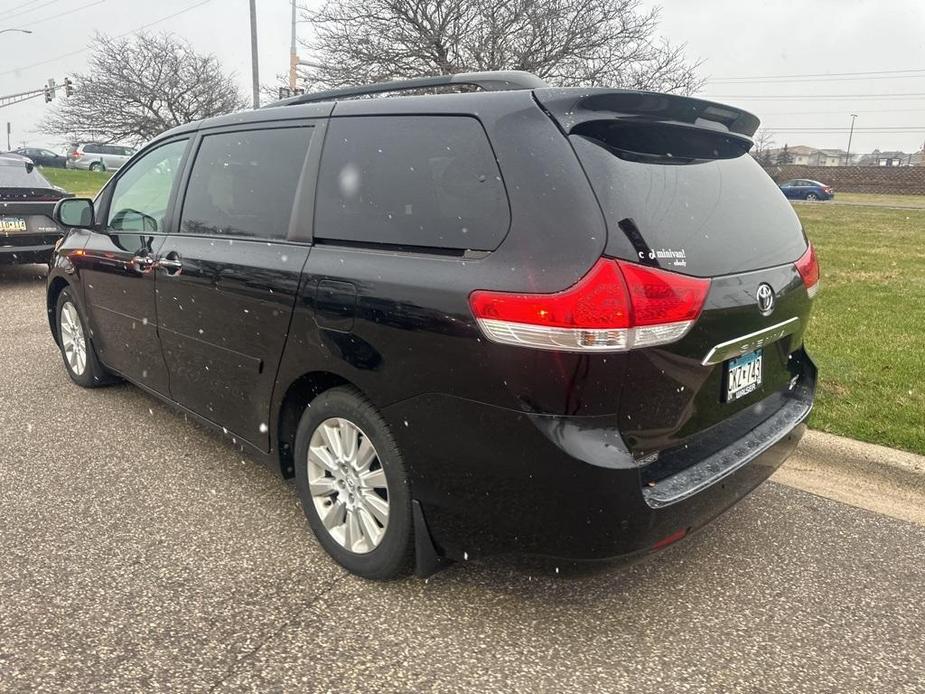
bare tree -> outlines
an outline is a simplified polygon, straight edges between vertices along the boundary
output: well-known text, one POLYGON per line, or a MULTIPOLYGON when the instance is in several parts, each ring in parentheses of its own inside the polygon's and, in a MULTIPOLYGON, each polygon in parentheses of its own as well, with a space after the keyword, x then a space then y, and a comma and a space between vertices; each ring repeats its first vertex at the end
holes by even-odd
POLYGON ((778 165, 784 165, 793 163, 793 158, 789 151, 787 143, 785 143, 782 148, 777 153, 774 163, 778 165))
POLYGON ((130 38, 112 38, 98 34, 92 42, 89 72, 74 75, 76 93, 62 101, 41 124, 42 131, 74 141, 83 140, 139 144, 172 127, 199 119, 231 112, 246 107, 232 74, 225 73, 216 57, 197 53, 190 44, 170 34, 152 35, 142 33, 130 38))
POLYGON ((302 17, 314 27, 314 38, 302 44, 308 48, 313 66, 301 74, 309 87, 332 87, 433 74, 450 74, 468 71, 511 69, 530 71, 556 86, 609 86, 645 89, 690 94, 703 84, 697 73, 700 62, 687 62, 683 45, 674 45, 656 35, 660 8, 644 10, 639 0, 325 0, 317 11, 302 7, 302 17))
POLYGON ((757 162, 763 166, 769 166, 774 163, 773 160, 772 150, 775 143, 774 138, 774 133, 766 128, 760 128, 756 133, 753 139, 754 144, 750 152, 757 162))

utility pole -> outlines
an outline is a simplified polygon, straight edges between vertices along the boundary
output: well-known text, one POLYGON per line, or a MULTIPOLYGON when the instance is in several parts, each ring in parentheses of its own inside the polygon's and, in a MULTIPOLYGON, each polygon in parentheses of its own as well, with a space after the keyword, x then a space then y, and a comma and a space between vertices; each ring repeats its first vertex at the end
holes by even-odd
POLYGON ((290 56, 289 85, 290 93, 295 93, 297 77, 297 67, 299 63, 299 58, 297 52, 296 23, 296 7, 295 0, 291 0, 291 45, 290 56))
POLYGON ((855 121, 857 114, 850 114, 851 118, 851 123, 849 133, 849 138, 846 153, 845 162, 845 166, 848 166, 850 162, 850 151, 853 133, 853 129, 855 121))
POLYGON ((7 151, 12 150, 11 143, 11 124, 8 120, 6 124, 7 140, 7 151))
POLYGON ((257 35, 256 0, 250 0, 250 18, 251 40, 252 64, 252 80, 253 102, 253 108, 257 110, 260 106, 259 85, 258 52, 257 35))

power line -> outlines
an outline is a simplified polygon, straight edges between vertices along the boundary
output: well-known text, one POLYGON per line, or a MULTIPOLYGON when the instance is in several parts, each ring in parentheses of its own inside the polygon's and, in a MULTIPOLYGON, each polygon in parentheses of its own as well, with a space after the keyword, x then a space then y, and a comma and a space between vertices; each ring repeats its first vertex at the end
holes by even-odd
MULTIPOLYGON (((164 22, 211 2, 213 0, 200 0, 200 1, 184 9, 162 18, 135 28, 112 37, 116 39, 121 38, 150 27, 164 22)), ((19 72, 51 63, 56 62, 59 60, 79 54, 89 50, 89 46, 84 46, 83 48, 30 64, 16 68, 7 70, 0 72, 0 76, 19 72)))
POLYGON ((29 8, 10 14, 6 14, 4 17, 4 21, 6 21, 22 15, 30 13, 61 1, 59 0, 48 0, 48 1, 35 7, 29 8))
POLYGON ((106 0, 95 0, 89 3, 55 15, 34 21, 27 21, 25 26, 30 27, 67 16, 83 10, 106 2, 106 0))
MULTIPOLYGON (((847 111, 843 110, 837 111, 811 111, 789 112, 769 112, 765 115, 774 117, 783 116, 820 115, 849 115, 847 111)), ((862 114, 876 113, 878 114, 907 113, 920 113, 925 112, 925 108, 901 109, 890 108, 887 112, 883 109, 875 110, 851 110, 855 113, 862 114)))
POLYGON ((900 99, 907 98, 918 99, 925 98, 925 92, 917 93, 880 93, 872 94, 868 93, 858 94, 785 94, 763 95, 754 94, 748 95, 711 95, 700 98, 713 99, 744 99, 767 100, 827 100, 850 99, 900 99))
POLYGON ((919 68, 914 69, 884 70, 875 71, 855 72, 823 73, 810 73, 779 75, 751 76, 730 76, 713 78, 711 81, 717 82, 748 81, 780 79, 803 78, 811 77, 814 78, 819 77, 824 78, 854 76, 887 75, 893 75, 905 73, 917 73, 925 75, 925 69, 919 68))

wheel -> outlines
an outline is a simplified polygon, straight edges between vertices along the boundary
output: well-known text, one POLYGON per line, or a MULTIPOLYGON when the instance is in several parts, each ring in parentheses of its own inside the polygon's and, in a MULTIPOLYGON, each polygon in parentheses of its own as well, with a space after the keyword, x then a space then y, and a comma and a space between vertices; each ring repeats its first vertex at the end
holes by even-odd
POLYGON ((808 201, 815 201, 819 199, 819 197, 816 193, 810 192, 806 194, 805 199, 808 201))
POLYGON ((102 172, 105 170, 105 166, 100 162, 94 162, 89 165, 89 170, 95 172, 102 172))
POLYGON ((412 525, 409 485, 401 455, 385 421, 372 405, 353 388, 339 387, 320 393, 302 415, 296 435, 295 454, 296 484, 304 512, 317 539, 327 552, 348 571, 365 578, 376 579, 391 579, 411 571, 412 525))
POLYGON ((92 342, 89 338, 86 323, 69 289, 64 289, 59 295, 56 306, 56 313, 60 348, 64 361, 65 368, 72 381, 85 388, 94 388, 113 383, 116 379, 103 368, 96 355, 92 342))

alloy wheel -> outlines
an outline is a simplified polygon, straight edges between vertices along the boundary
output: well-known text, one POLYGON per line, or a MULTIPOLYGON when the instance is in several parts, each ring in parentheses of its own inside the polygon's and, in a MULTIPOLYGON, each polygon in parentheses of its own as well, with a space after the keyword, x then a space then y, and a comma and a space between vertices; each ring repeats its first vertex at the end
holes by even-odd
POLYGON ((80 376, 84 373, 87 363, 87 345, 82 325, 75 306, 72 302, 68 301, 62 305, 60 315, 60 327, 62 347, 69 367, 76 376, 80 376))
POLYGON ((309 491, 316 511, 324 527, 335 541, 349 551, 359 554, 371 552, 382 542, 388 525, 389 513, 389 495, 386 475, 374 445, 362 430, 349 420, 342 418, 331 418, 322 422, 313 432, 310 440, 307 465, 309 491))

